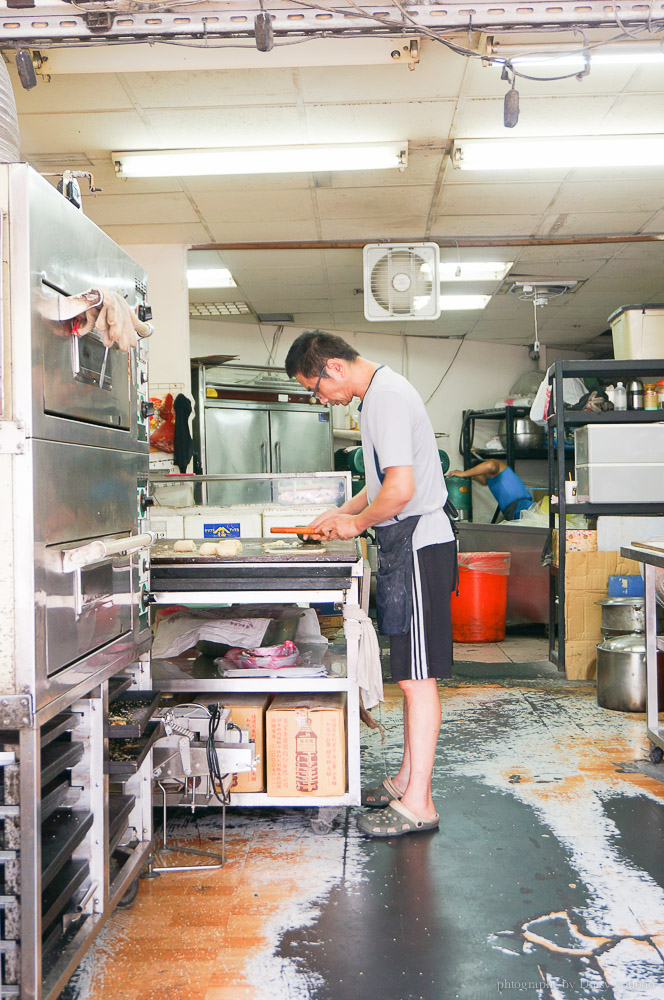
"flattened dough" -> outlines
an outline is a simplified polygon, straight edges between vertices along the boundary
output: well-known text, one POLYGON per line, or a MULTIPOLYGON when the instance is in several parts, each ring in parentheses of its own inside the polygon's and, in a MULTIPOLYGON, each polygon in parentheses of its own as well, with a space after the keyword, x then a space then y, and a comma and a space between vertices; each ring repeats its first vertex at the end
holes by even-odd
POLYGON ((176 552, 196 552, 196 544, 193 540, 187 539, 179 539, 174 543, 173 550, 176 552))
POLYGON ((204 542, 200 547, 199 554, 203 556, 218 556, 217 543, 213 542, 204 542))
POLYGON ((217 554, 221 556, 228 556, 237 555, 242 552, 242 544, 240 540, 235 538, 224 539, 216 543, 217 554))

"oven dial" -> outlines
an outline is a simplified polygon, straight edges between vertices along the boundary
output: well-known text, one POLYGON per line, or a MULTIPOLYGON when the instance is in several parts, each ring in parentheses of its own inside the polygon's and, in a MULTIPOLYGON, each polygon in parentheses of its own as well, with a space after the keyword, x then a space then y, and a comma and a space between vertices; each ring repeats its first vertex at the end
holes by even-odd
POLYGON ((140 508, 143 515, 147 510, 147 509, 155 504, 155 499, 143 492, 141 492, 140 497, 140 508))
POLYGON ((151 401, 141 401, 141 416, 144 421, 146 419, 154 414, 154 403, 151 401))

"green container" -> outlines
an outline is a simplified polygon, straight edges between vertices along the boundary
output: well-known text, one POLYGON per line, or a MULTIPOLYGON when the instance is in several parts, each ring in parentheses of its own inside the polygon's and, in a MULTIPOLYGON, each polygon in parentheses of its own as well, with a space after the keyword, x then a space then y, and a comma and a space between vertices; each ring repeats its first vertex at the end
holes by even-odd
POLYGON ((463 520, 469 519, 471 511, 471 480, 467 478, 455 476, 446 477, 446 483, 449 497, 452 502, 460 513, 463 520))
POLYGON ((439 449, 438 452, 440 458, 443 474, 446 475, 449 469, 450 465, 450 458, 446 451, 439 449))

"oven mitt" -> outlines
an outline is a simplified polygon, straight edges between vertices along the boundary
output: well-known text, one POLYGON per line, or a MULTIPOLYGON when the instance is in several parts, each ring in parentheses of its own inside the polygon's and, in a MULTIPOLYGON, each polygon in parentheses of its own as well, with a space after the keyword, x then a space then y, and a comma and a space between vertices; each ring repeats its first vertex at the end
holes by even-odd
MULTIPOLYGON (((97 303, 101 295, 101 304, 83 310, 77 323, 73 325, 73 330, 78 336, 82 336, 96 329, 101 336, 105 347, 109 347, 115 344, 125 353, 137 345, 137 337, 149 337, 153 331, 151 324, 145 323, 138 319, 126 300, 116 292, 103 289, 92 289, 86 294, 97 293, 97 303)), ((75 299, 82 298, 75 295, 75 299)))

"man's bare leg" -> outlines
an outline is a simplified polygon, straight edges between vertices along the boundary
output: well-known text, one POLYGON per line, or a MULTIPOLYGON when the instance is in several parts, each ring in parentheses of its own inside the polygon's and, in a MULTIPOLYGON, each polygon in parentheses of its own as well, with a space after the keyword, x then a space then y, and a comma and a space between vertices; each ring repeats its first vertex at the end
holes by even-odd
POLYGON ((404 762, 408 753, 409 770, 408 784, 401 800, 403 805, 422 818, 430 819, 437 815, 431 793, 431 781, 438 736, 441 722, 441 706, 436 680, 432 678, 424 680, 408 680, 398 681, 404 695, 404 721, 407 743, 404 752, 404 762))
POLYGON ((408 722, 408 704, 404 693, 403 704, 403 719, 404 747, 402 761, 399 771, 392 780, 393 783, 402 796, 408 786, 410 775, 410 752, 408 722))

